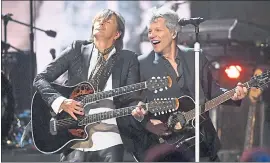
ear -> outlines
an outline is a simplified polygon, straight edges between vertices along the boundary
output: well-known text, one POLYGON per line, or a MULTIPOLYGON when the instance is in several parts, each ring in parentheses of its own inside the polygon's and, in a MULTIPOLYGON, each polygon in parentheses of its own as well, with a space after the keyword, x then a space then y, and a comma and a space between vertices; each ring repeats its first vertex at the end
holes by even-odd
POLYGON ((117 31, 116 36, 115 34, 114 40, 116 40, 121 36, 121 32, 117 31))
POLYGON ((175 30, 172 34, 172 38, 175 39, 177 35, 177 32, 175 30))

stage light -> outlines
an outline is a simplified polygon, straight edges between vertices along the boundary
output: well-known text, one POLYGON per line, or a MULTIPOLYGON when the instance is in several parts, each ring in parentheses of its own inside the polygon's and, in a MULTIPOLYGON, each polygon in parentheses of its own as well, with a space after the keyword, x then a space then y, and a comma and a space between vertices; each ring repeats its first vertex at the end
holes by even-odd
POLYGON ((239 78, 242 70, 241 66, 237 65, 232 65, 228 67, 225 69, 225 71, 228 77, 232 79, 236 79, 239 78))
POLYGON ((220 63, 216 61, 214 61, 213 63, 212 61, 212 66, 216 69, 220 69, 221 67, 220 63))

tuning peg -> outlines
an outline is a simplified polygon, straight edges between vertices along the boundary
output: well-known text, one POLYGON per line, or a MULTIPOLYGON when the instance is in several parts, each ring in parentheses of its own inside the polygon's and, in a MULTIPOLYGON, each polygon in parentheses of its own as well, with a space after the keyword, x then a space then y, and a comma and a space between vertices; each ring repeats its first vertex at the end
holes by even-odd
POLYGON ((167 100, 167 98, 164 98, 164 100, 167 100))
POLYGON ((162 111, 161 114, 164 114, 164 111, 162 111))
POLYGON ((163 76, 163 80, 164 79, 167 77, 163 76))
POLYGON ((161 79, 158 75, 157 79, 161 79))
POLYGON ((175 111, 175 109, 172 109, 172 111, 175 111))
POLYGON ((163 91, 163 88, 160 88, 159 90, 160 92, 163 91))
POLYGON ((167 110, 165 112, 167 115, 167 110))
POLYGON ((158 112, 158 115, 160 115, 160 112, 158 112))
POLYGON ((171 112, 171 109, 169 109, 168 112, 171 112))
POLYGON ((160 98, 161 102, 163 99, 164 98, 160 98))
POLYGON ((154 89, 154 93, 157 93, 159 91, 155 90, 154 89))
POLYGON ((167 90, 168 88, 166 85, 165 89, 167 90))

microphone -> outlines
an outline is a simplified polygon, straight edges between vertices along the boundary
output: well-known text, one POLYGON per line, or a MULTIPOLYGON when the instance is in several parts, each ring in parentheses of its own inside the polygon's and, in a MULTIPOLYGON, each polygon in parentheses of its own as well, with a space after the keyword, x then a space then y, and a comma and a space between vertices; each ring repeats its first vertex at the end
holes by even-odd
POLYGON ((49 30, 45 31, 46 34, 51 37, 56 37, 57 33, 56 32, 51 30, 49 30))
POLYGON ((5 14, 6 15, 1 14, 1 18, 7 21, 10 20, 12 20, 11 16, 13 16, 13 14, 9 13, 5 14))
POLYGON ((184 19, 180 19, 178 22, 179 25, 184 26, 188 24, 190 24, 195 25, 195 26, 200 24, 201 23, 205 21, 204 19, 200 17, 195 17, 197 18, 184 19))
POLYGON ((55 59, 56 57, 55 53, 56 53, 55 49, 53 47, 51 50, 50 48, 50 53, 52 57, 52 59, 55 59))

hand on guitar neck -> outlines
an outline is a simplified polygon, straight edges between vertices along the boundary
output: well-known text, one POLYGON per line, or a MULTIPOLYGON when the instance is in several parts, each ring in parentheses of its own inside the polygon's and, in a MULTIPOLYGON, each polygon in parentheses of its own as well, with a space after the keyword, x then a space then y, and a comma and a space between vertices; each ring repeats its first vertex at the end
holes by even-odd
MULTIPOLYGON (((157 119, 150 119, 146 124, 145 128, 150 132, 157 135, 162 135, 164 136, 169 135, 171 134, 171 130, 170 132, 169 129, 166 124, 161 121, 157 119)), ((141 102, 139 102, 137 107, 132 112, 132 116, 137 120, 141 122, 146 114, 148 113, 141 107, 143 103, 141 102)))
POLYGON ((235 89, 235 93, 231 99, 235 101, 243 99, 247 94, 248 92, 247 88, 241 83, 238 83, 235 89))
POLYGON ((72 99, 67 99, 65 100, 64 100, 60 106, 60 108, 64 110, 66 112, 72 117, 76 120, 77 120, 77 116, 76 118, 75 114, 82 115, 84 115, 84 112, 83 107, 81 103, 76 101, 72 99))

